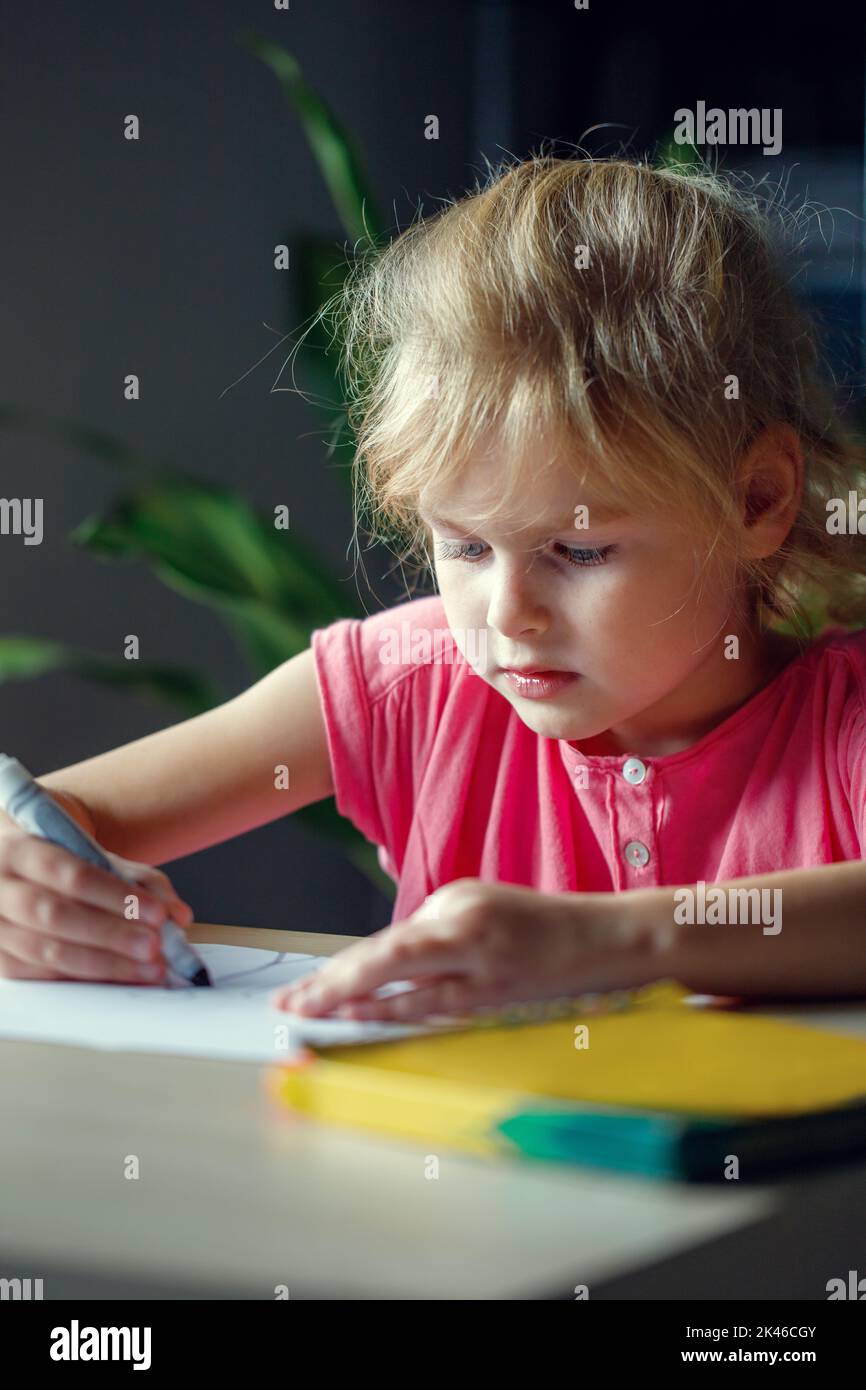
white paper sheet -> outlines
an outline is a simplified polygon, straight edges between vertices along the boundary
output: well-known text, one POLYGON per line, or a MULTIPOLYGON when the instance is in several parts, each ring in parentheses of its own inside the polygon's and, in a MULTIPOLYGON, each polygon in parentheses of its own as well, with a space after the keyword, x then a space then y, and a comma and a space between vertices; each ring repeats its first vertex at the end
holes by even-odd
MULTIPOLYGON (((197 1055, 269 1062, 286 1060, 305 1041, 327 1044, 364 1042, 438 1031, 430 1026, 322 1018, 306 1018, 273 1008, 269 997, 274 990, 321 967, 330 958, 284 953, 232 945, 196 944, 214 982, 214 988, 199 988, 181 983, 155 987, 65 982, 0 980, 0 1037, 120 1050, 197 1055)), ((379 991, 384 995, 409 987, 403 982, 395 982, 379 991)))

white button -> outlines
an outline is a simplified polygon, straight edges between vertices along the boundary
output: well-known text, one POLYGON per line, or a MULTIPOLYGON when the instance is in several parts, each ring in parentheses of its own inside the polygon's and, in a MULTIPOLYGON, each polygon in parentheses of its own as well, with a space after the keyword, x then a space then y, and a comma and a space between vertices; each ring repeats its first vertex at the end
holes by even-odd
POLYGON ((622 773, 626 780, 632 784, 636 785, 641 783, 645 779, 647 770, 645 765, 640 759, 632 757, 628 759, 623 766, 622 773))
POLYGON ((625 847, 625 856, 628 862, 635 866, 642 867, 646 865, 650 857, 649 851, 645 844, 635 840, 628 843, 625 847))

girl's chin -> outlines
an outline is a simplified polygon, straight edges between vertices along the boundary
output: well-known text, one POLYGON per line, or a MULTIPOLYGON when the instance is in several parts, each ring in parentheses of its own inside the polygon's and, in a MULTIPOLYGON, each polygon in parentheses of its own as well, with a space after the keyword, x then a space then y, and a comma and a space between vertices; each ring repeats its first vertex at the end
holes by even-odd
POLYGON ((588 730, 586 726, 564 716, 563 711, 550 708, 539 708, 537 703, 523 702, 515 702, 514 709, 527 728, 543 737, 571 742, 584 740, 593 736, 598 730, 588 730))

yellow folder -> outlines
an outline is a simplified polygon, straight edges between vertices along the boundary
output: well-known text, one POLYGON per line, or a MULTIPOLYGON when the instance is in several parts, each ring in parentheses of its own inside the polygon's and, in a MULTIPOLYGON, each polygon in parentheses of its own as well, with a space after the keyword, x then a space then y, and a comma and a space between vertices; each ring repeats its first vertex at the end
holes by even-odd
POLYGON ((480 1153, 503 1149, 495 1127, 502 1119, 534 1109, 615 1107, 731 1121, 802 1115, 866 1100, 866 1041, 805 1026, 726 1010, 706 1009, 683 1004, 686 991, 672 985, 645 990, 629 1011, 598 1016, 582 1015, 518 1027, 492 1027, 357 1046, 310 1049, 300 1063, 271 1067, 267 1085, 280 1100, 323 1120, 449 1140, 480 1153))

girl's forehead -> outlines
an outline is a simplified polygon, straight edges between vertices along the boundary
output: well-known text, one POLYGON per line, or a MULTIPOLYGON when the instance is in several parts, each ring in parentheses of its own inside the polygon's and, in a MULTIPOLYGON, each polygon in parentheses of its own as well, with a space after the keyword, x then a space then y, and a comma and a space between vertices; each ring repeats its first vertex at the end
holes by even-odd
POLYGON ((434 524, 438 522, 467 526, 483 520, 511 530, 563 531, 577 526, 602 525, 629 515, 628 508, 575 468, 561 465, 538 470, 526 461, 508 469, 491 467, 489 460, 480 468, 470 465, 457 476, 441 478, 421 491, 416 506, 422 521, 434 524))
POLYGON ((543 517, 574 510, 577 505, 592 506, 600 512, 623 514, 626 510, 622 489, 617 483, 617 466, 614 457, 600 458, 560 432, 539 428, 538 434, 523 430, 517 439, 509 442, 490 430, 463 448, 446 450, 419 498, 419 510, 447 515, 462 513, 479 516, 512 512, 515 519, 526 517, 528 509, 543 517))

